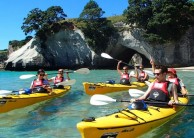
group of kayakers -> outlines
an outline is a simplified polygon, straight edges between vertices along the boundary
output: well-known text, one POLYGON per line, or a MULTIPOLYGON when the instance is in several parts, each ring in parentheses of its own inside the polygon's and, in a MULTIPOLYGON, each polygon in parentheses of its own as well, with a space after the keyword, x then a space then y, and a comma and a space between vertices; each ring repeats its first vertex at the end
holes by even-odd
MULTIPOLYGON (((169 68, 169 69, 165 66, 159 65, 155 65, 153 61, 151 60, 150 62, 152 66, 153 73, 155 77, 155 81, 150 84, 147 90, 144 95, 136 99, 132 99, 133 102, 139 100, 148 100, 146 99, 153 101, 168 102, 168 105, 172 105, 179 102, 178 100, 178 96, 180 95, 184 95, 188 94, 184 84, 183 84, 182 80, 178 78, 176 71, 174 68, 169 68), (170 98, 173 97, 173 99, 170 98)), ((123 67, 124 72, 123 72, 119 69, 120 67, 120 63, 123 61, 119 61, 117 66, 117 70, 120 75, 121 75, 121 79, 120 83, 123 84, 130 84, 130 80, 132 76, 133 77, 137 79, 137 81, 143 82, 147 80, 148 80, 149 76, 144 70, 143 72, 143 67, 141 64, 139 67, 135 66, 135 74, 132 74, 132 75, 128 73, 128 67, 126 66, 123 67), (139 73, 138 71, 139 69, 139 73)))
POLYGON ((64 71, 63 69, 59 69, 57 75, 58 76, 53 77, 50 79, 47 78, 47 75, 43 69, 39 69, 37 72, 37 78, 32 81, 30 88, 32 91, 33 92, 46 92, 51 93, 52 91, 52 89, 49 82, 53 82, 54 84, 53 88, 64 88, 60 85, 57 86, 55 85, 66 80, 70 80, 70 78, 68 74, 68 72, 66 72, 66 78, 64 78, 64 71))
POLYGON ((143 65, 136 64, 134 65, 135 69, 135 71, 132 71, 129 75, 128 70, 129 69, 128 66, 124 66, 123 69, 123 73, 120 69, 120 65, 122 62, 123 61, 119 61, 117 65, 117 70, 121 77, 120 82, 122 84, 126 85, 130 85, 131 78, 135 78, 138 82, 143 82, 148 81, 149 77, 149 75, 142 69, 144 69, 143 65))
MULTIPOLYGON (((183 83, 178 77, 174 68, 169 68, 169 69, 165 66, 159 65, 155 65, 153 61, 150 61, 155 78, 155 81, 150 84, 145 94, 137 99, 135 100, 143 100, 147 99, 157 101, 164 101, 164 102, 168 101, 170 106, 171 105, 175 103, 178 103, 178 96, 179 94, 186 95, 187 91, 183 83), (169 99, 173 96, 173 100, 169 99)), ((56 86, 56 84, 62 82, 66 80, 70 80, 68 73, 67 71, 66 73, 66 77, 65 79, 63 75, 64 73, 63 69, 59 69, 58 72, 57 76, 54 77, 50 79, 47 78, 47 75, 43 69, 39 69, 37 73, 37 78, 32 81, 30 89, 34 92, 47 92, 51 93, 52 89, 49 83, 49 82, 53 82, 54 84, 54 88, 59 87, 61 86, 56 86)), ((135 70, 134 72, 129 74, 128 71, 129 70, 128 66, 124 66, 123 69, 123 73, 120 69, 120 65, 123 61, 119 61, 117 65, 117 70, 121 77, 120 82, 121 84, 130 85, 131 78, 135 78, 140 82, 148 81, 149 77, 149 76, 144 70, 143 65, 135 65, 135 70)), ((62 85, 61 88, 63 87, 62 85)))

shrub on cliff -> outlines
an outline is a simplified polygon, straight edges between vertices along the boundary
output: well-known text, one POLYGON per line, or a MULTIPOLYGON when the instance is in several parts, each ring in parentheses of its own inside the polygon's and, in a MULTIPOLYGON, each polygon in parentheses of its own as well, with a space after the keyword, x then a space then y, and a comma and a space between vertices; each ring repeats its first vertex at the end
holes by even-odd
POLYGON ((131 25, 131 27, 135 27, 140 28, 144 31, 144 36, 148 41, 153 42, 164 42, 178 40, 185 32, 189 27, 194 25, 194 9, 193 2, 189 0, 130 0, 128 1, 129 5, 128 7, 124 12, 124 16, 126 16, 126 23, 131 25))

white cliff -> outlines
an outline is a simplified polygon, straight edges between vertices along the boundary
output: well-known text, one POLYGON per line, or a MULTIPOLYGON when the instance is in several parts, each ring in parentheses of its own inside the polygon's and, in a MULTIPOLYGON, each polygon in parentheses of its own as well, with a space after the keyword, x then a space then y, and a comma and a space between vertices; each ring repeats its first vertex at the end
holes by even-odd
MULTIPOLYGON (((11 54, 6 62, 6 69, 11 70, 20 70, 24 69, 29 70, 33 70, 41 67, 42 68, 54 69, 62 67, 65 68, 92 67, 90 68, 116 68, 116 64, 115 60, 106 60, 95 54, 86 43, 83 33, 78 29, 74 30, 62 30, 54 35, 48 37, 45 43, 46 47, 41 47, 40 41, 34 38, 30 41, 24 46, 11 54)), ((194 31, 194 27, 188 30, 185 35, 183 35, 181 39, 176 42, 166 44, 158 45, 153 45, 148 43, 144 41, 140 34, 140 30, 135 30, 131 31, 129 28, 121 32, 117 38, 111 38, 109 46, 105 52, 109 53, 109 54, 117 59, 129 61, 134 54, 138 53, 144 56, 143 61, 144 62, 146 58, 148 64, 149 58, 152 57, 155 61, 157 63, 170 66, 189 66, 194 65, 194 31)))

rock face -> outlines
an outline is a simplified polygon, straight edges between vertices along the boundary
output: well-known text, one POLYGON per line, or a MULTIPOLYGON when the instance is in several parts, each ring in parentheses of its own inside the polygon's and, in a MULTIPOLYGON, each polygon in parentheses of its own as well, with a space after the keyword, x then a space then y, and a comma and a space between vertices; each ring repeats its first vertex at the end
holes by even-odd
POLYGON ((65 31, 62 31, 53 36, 48 38, 46 42, 46 48, 41 48, 40 40, 34 38, 30 41, 24 46, 16 51, 10 54, 8 60, 6 61, 6 65, 5 69, 10 70, 36 70, 39 68, 49 69, 64 68, 70 68, 85 67, 89 67, 93 65, 93 58, 95 54, 86 44, 84 40, 83 34, 78 30, 75 31, 69 30, 65 31))
MULTIPOLYGON (((117 61, 113 60, 104 59, 94 53, 89 47, 84 40, 84 36, 80 30, 76 29, 77 30, 69 30, 61 31, 54 35, 49 37, 45 43, 46 47, 41 48, 40 40, 34 38, 30 41, 24 46, 16 51, 10 54, 8 60, 6 61, 5 68, 7 70, 36 70, 39 68, 50 69, 63 68, 67 68, 71 69, 83 67, 96 68, 105 68, 116 69, 117 61)), ((188 30, 184 36, 177 42, 160 45, 151 45, 146 42, 142 39, 140 34, 140 30, 136 30, 130 31, 129 29, 119 33, 121 35, 117 38, 111 38, 109 46, 105 52, 109 54, 116 59, 122 60, 128 63, 131 59, 133 55, 137 53, 142 56, 143 64, 148 63, 151 56, 154 59, 156 63, 175 67, 182 66, 189 66, 194 65, 194 27, 188 30)), ((122 25, 119 27, 123 27, 122 25)))
MULTIPOLYGON (((121 47, 125 47, 126 48, 131 49, 145 56, 148 60, 152 57, 156 64, 160 64, 170 66, 176 67, 183 66, 189 66, 194 65, 194 27, 191 27, 181 39, 176 42, 160 45, 153 45, 149 44, 143 40, 140 35, 139 30, 131 31, 124 31, 120 33, 120 37, 118 40, 116 50, 109 50, 108 52, 115 56, 115 57, 119 57, 119 55, 122 54, 122 50, 123 51, 121 47)), ((124 56, 129 56, 129 53, 124 56)))

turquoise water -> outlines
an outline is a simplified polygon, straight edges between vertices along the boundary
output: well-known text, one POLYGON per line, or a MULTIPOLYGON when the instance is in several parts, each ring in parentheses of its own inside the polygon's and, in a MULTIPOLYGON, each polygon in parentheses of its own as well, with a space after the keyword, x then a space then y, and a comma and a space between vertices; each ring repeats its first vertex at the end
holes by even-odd
MULTIPOLYGON (((86 75, 82 75, 77 73, 70 74, 71 79, 77 79, 76 84, 73 85, 71 91, 64 96, 30 106, 24 108, 11 111, 6 113, 0 114, 0 138, 18 138, 22 137, 51 138, 80 138, 80 135, 76 127, 76 124, 86 117, 99 117, 117 111, 122 108, 128 105, 121 103, 112 103, 108 105, 100 106, 94 106, 89 104, 90 97, 84 93, 82 82, 88 81, 89 82, 104 82, 107 80, 112 79, 118 81, 119 77, 115 70, 91 70, 90 74, 86 75)), ((194 136, 194 123, 193 119, 194 115, 194 107, 187 107, 182 114, 178 115, 174 119, 151 132, 148 133, 141 137, 164 138, 185 138, 194 136)), ((22 80, 19 79, 19 76, 25 74, 33 74, 37 72, 22 72, 0 71, 0 90, 17 90, 23 88, 28 88, 31 82, 34 78, 22 80)), ((184 82, 189 92, 194 94, 194 72, 188 72, 178 71, 179 76, 184 82)), ((109 97, 120 99, 129 99, 128 91, 119 93, 108 94, 109 97)), ((191 102, 189 102, 194 104, 193 100, 194 97, 191 97, 191 102)), ((46 73, 51 73, 54 71, 49 71, 46 73)))

